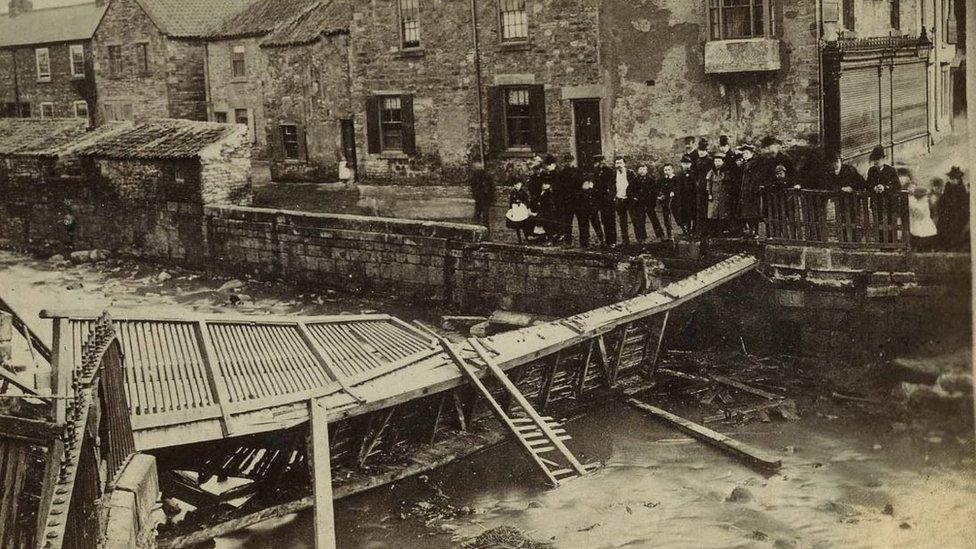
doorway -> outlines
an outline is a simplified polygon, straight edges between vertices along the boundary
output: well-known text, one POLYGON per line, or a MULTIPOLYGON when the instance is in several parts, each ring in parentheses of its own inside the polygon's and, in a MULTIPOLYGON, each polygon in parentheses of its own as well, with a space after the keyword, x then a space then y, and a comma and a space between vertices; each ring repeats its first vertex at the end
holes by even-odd
POLYGON ((340 119, 341 141, 342 153, 348 167, 358 174, 357 165, 357 159, 355 133, 353 119, 349 118, 340 119))
POLYGON ((602 153, 602 134, 600 108, 600 99, 595 99, 573 100, 574 123, 577 166, 586 166, 591 164, 594 156, 602 153))

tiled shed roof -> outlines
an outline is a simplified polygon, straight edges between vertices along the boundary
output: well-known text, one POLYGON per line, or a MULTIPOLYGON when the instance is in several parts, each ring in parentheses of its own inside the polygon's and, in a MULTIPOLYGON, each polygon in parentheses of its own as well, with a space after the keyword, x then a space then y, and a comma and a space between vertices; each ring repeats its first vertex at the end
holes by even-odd
POLYGON ((317 0, 258 0, 218 23, 210 32, 210 38, 234 38, 265 35, 274 30, 277 25, 292 18, 317 4, 317 0))
POLYGON ((177 37, 203 37, 207 35, 215 21, 221 21, 235 14, 248 5, 253 0, 136 0, 165 35, 177 37))
POLYGON ((76 155, 102 158, 137 159, 172 159, 197 157, 205 147, 218 143, 237 130, 237 126, 217 123, 170 119, 152 119, 129 126, 118 131, 111 132, 73 148, 71 152, 76 155))
POLYGON ((98 6, 93 3, 45 9, 39 9, 19 14, 13 17, 8 14, 0 14, 0 47, 21 46, 48 43, 78 41, 91 39, 106 10, 106 6, 98 6))
POLYGON ((269 34, 260 45, 264 47, 272 47, 293 46, 311 44, 323 36, 347 33, 349 22, 351 18, 351 5, 345 0, 320 0, 307 10, 278 25, 273 32, 269 34))
POLYGON ((68 144, 85 134, 87 126, 87 120, 76 118, 49 118, 45 119, 35 118, 0 118, 0 156, 18 155, 23 156, 56 156, 56 154, 43 154, 47 151, 55 150, 68 144))

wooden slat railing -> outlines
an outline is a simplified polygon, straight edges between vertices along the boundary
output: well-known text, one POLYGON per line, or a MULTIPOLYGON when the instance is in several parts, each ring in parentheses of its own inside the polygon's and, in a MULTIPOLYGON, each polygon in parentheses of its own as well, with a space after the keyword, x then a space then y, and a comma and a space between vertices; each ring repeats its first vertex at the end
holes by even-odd
POLYGON ((908 196, 906 192, 890 193, 852 193, 812 190, 778 190, 765 192, 763 196, 763 210, 767 228, 767 238, 772 242, 882 249, 902 249, 910 246, 908 196))

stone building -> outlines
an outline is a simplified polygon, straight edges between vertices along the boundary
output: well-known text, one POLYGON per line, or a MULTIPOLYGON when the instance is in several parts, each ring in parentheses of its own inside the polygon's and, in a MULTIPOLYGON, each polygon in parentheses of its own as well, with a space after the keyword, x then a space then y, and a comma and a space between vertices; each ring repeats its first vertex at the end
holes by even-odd
POLYGON ((855 161, 877 143, 903 154, 922 151, 951 131, 951 86, 945 76, 958 59, 952 42, 952 5, 941 0, 751 0, 729 4, 716 1, 650 0, 638 3, 625 0, 376 0, 369 2, 321 0, 284 6, 297 12, 273 28, 252 23, 266 8, 257 4, 210 39, 212 118, 231 121, 230 109, 241 109, 255 129, 258 150, 267 150, 275 179, 332 179, 341 161, 355 167, 360 181, 447 184, 462 181, 471 162, 482 159, 505 180, 517 177, 531 157, 549 153, 589 164, 595 154, 626 156, 633 160, 674 159, 687 137, 728 135, 734 142, 755 141, 774 134, 789 144, 826 144, 855 161), (257 75, 232 83, 235 47, 257 75), (874 69, 874 95, 888 95, 872 112, 866 98, 868 64, 874 69), (263 103, 242 100, 261 90, 263 103), (878 70, 887 70, 888 84, 879 83, 878 70))
POLYGON ((94 37, 94 65, 99 96, 98 121, 132 120, 138 118, 169 117, 204 121, 208 118, 205 60, 205 37, 213 26, 246 6, 248 0, 111 0, 94 37))
POLYGON ((23 11, 16 9, 0 16, 0 117, 79 118, 88 121, 97 99, 92 61, 92 37, 107 8, 100 2, 64 7, 23 11))
POLYGON ((259 50, 261 41, 281 23, 311 8, 317 3, 313 0, 257 0, 219 24, 210 32, 206 49, 206 69, 209 93, 209 121, 242 124, 248 126, 255 158, 266 158, 268 150, 268 127, 265 114, 265 102, 272 98, 265 86, 273 85, 278 81, 268 81, 268 54, 259 50))

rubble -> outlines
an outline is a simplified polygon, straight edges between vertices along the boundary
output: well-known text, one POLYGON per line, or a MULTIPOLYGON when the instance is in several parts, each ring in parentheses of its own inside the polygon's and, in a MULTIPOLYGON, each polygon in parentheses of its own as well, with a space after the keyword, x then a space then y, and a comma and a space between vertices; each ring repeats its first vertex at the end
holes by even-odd
POLYGON ((476 537, 461 544, 461 549, 494 549, 498 548, 525 549, 547 549, 553 547, 552 543, 534 540, 521 530, 511 526, 500 526, 488 530, 476 537))

